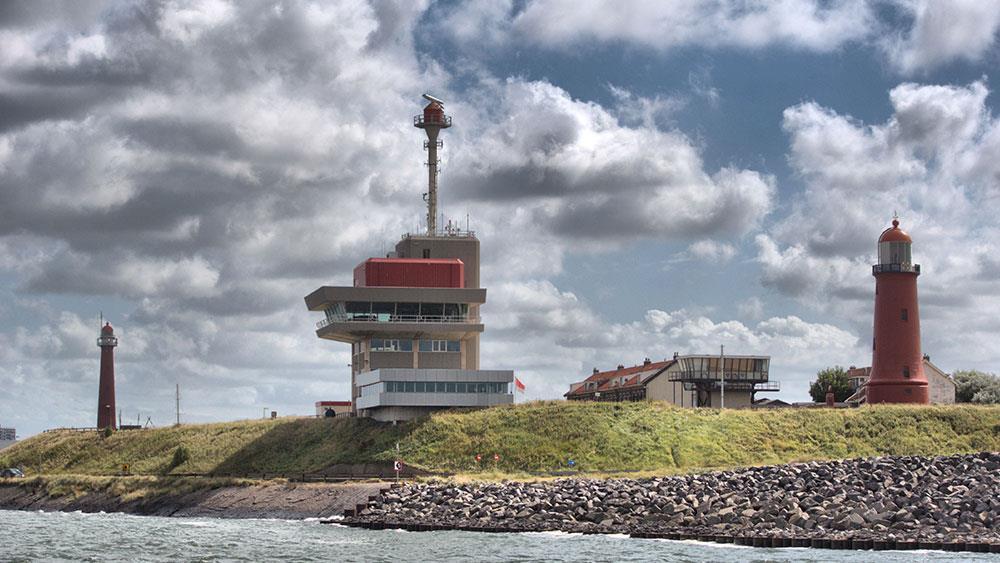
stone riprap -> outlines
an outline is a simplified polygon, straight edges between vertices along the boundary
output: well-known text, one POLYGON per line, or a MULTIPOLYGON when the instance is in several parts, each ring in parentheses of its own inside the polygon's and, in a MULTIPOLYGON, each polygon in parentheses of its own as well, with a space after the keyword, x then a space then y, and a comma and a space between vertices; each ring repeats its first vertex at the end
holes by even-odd
POLYGON ((1000 544, 1000 453, 983 453, 943 457, 900 456, 804 463, 648 479, 571 479, 534 483, 509 482, 481 484, 415 484, 385 492, 345 521, 350 524, 372 527, 448 528, 517 531, 559 531, 593 533, 628 533, 641 537, 663 537, 671 532, 710 538, 821 538, 859 546, 859 541, 1000 544))

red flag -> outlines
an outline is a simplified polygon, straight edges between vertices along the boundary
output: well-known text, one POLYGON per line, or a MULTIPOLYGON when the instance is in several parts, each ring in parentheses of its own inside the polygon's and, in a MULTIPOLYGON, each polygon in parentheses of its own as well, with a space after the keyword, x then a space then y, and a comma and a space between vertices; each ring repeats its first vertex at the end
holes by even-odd
POLYGON ((514 381, 515 387, 516 390, 523 393, 525 392, 525 386, 519 379, 515 377, 514 381))

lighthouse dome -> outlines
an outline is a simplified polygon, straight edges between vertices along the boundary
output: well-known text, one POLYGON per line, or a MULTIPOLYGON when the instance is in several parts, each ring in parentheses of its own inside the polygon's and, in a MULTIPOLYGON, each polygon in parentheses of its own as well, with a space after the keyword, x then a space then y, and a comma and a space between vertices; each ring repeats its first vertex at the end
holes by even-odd
POLYGON ((892 223, 893 226, 883 231, 879 239, 879 243, 888 242, 903 242, 912 243, 912 240, 909 234, 903 230, 899 228, 899 223, 898 219, 894 219, 892 223))
POLYGON ((101 332, 103 334, 113 334, 113 329, 110 323, 106 323, 104 327, 102 327, 101 332))

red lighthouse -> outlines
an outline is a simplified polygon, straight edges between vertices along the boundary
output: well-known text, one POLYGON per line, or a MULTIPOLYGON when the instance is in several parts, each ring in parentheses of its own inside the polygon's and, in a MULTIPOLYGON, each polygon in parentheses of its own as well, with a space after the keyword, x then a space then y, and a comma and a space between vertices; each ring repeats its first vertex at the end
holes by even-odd
POLYGON ((878 244, 878 262, 872 269, 876 282, 872 371, 867 385, 866 396, 867 403, 929 403, 928 381, 923 370, 923 357, 921 351, 917 288, 917 278, 920 273, 920 265, 912 263, 912 238, 899 227, 899 219, 894 219, 891 227, 881 234, 878 244))
POLYGON ((99 393, 97 427, 100 431, 106 428, 116 429, 115 416, 116 409, 115 398, 114 350, 118 342, 109 322, 101 330, 101 334, 96 343, 101 349, 99 393))

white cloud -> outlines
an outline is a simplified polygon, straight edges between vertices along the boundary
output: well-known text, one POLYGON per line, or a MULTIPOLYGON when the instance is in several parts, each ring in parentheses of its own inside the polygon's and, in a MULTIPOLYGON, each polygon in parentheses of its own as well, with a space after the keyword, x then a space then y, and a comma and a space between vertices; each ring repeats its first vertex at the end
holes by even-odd
POLYGON ((694 242, 690 245, 686 251, 675 255, 671 262, 682 261, 695 260, 707 263, 721 265, 727 263, 736 255, 737 251, 733 245, 709 239, 705 239, 694 242))
MULTIPOLYGON (((883 54, 897 71, 907 74, 927 71, 956 60, 979 61, 989 54, 1000 28, 1000 0, 957 0, 946 2, 931 0, 727 0, 708 2, 703 0, 639 1, 615 2, 604 0, 581 3, 568 0, 529 0, 517 8, 508 0, 483 0, 457 3, 442 16, 452 37, 470 49, 501 46, 520 49, 526 44, 558 49, 572 49, 595 42, 637 45, 661 51, 691 47, 753 49, 784 47, 827 53, 851 44, 865 45, 883 54)), ((706 93, 712 97, 718 93, 709 88, 706 93)))
POLYGON ((555 46, 575 45, 589 40, 608 41, 628 41, 658 49, 667 49, 689 45, 761 48, 771 45, 784 44, 820 51, 832 50, 846 42, 863 39, 871 28, 872 17, 869 5, 861 0, 845 0, 821 3, 810 0, 790 0, 741 2, 729 1, 707 3, 695 0, 677 0, 669 2, 589 2, 584 5, 566 0, 534 0, 514 17, 513 25, 520 37, 555 46))
POLYGON ((831 365, 865 361, 866 351, 855 334, 829 324, 807 322, 795 316, 774 317, 752 324, 731 320, 719 321, 683 310, 667 311, 651 309, 641 319, 624 323, 614 323, 600 317, 575 295, 560 290, 549 282, 511 282, 491 289, 491 302, 483 319, 490 326, 489 337, 483 341, 484 356, 499 367, 518 369, 519 378, 529 386, 529 397, 550 397, 565 394, 570 384, 587 376, 591 368, 608 369, 620 364, 633 365, 648 357, 656 360, 671 357, 673 353, 716 353, 721 345, 725 345, 727 353, 771 355, 771 379, 781 381, 786 395, 805 399, 808 383, 818 370, 831 365), (534 345, 525 347, 525 336, 529 336, 534 345))
POLYGON ((456 141, 459 146, 443 181, 461 196, 472 200, 524 206, 535 217, 536 225, 558 235, 610 241, 644 238, 688 239, 712 235, 737 236, 753 231, 771 210, 775 191, 774 178, 751 170, 726 167, 713 173, 705 170, 698 148, 680 131, 662 131, 647 124, 628 128, 600 105, 572 99, 565 90, 545 82, 510 79, 501 84, 491 84, 479 95, 493 102, 479 106, 488 110, 462 116, 463 106, 459 103, 455 118, 485 124, 472 135, 456 141))
POLYGON ((913 25, 909 30, 888 35, 883 45, 892 63, 902 72, 911 73, 933 69, 954 60, 979 61, 995 43, 1000 24, 1000 0, 952 0, 945 2, 930 0, 897 0, 893 2, 913 19, 913 25))
POLYGON ((924 270, 919 279, 924 348, 950 370, 999 358, 997 354, 957 343, 955 333, 961 332, 966 342, 986 341, 997 327, 983 312, 1000 306, 995 287, 986 282, 992 256, 1000 252, 994 218, 1000 186, 1000 170, 996 161, 1000 123, 986 108, 988 90, 983 82, 975 82, 966 86, 901 84, 888 93, 894 112, 884 123, 865 124, 809 102, 785 110, 784 126, 791 138, 790 163, 806 182, 806 190, 790 202, 792 212, 756 239, 763 284, 849 323, 866 339, 871 329, 873 282, 870 273, 878 234, 887 226, 895 210, 902 216, 902 226, 914 237, 914 257, 924 270))

